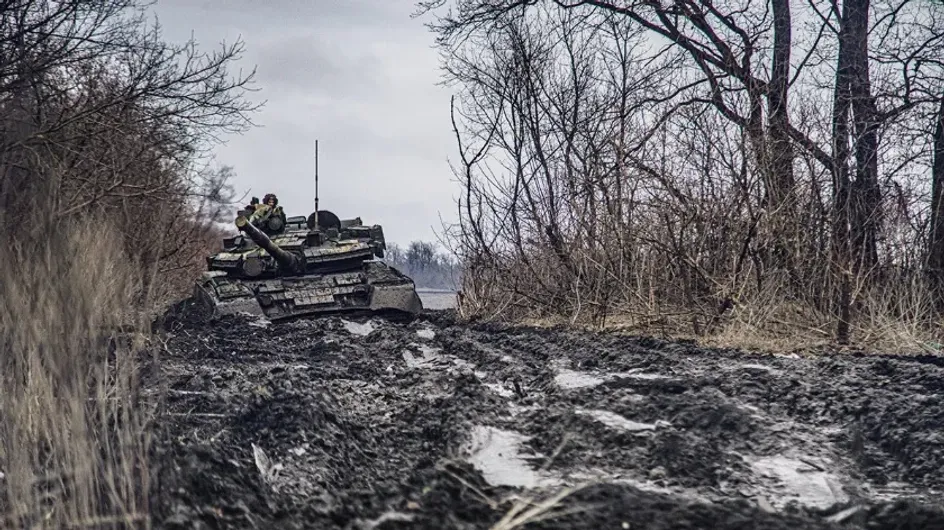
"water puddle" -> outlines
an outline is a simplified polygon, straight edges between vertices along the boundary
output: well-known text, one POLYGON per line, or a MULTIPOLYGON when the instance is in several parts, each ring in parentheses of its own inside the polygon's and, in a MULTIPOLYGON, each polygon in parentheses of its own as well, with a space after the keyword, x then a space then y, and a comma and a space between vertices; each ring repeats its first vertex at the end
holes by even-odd
POLYGON ((611 376, 614 378, 628 378, 644 380, 653 380, 670 379, 673 377, 668 375, 649 372, 642 372, 635 370, 631 370, 627 372, 616 373, 611 376))
POLYGON ((732 367, 731 370, 736 371, 744 371, 757 373, 759 372, 763 372, 775 375, 782 373, 781 370, 775 367, 759 363, 743 363, 732 367))
POLYGON ((505 486, 529 488, 561 484, 560 479, 537 471, 531 467, 527 458, 537 458, 537 455, 524 455, 520 446, 531 438, 521 434, 488 426, 475 426, 472 430, 470 440, 463 449, 468 453, 467 461, 480 471, 487 482, 494 486, 505 486))
POLYGON ((555 376, 555 383, 560 387, 566 389, 586 388, 596 386, 606 381, 604 378, 587 372, 579 372, 561 368, 555 376))
POLYGON ((415 347, 426 356, 442 357, 438 354, 442 351, 441 348, 433 347, 425 345, 421 345, 413 344, 414 348, 415 347))
POLYGON ((511 398, 514 396, 514 392, 503 385, 499 383, 484 383, 484 386, 488 388, 493 392, 502 397, 507 398, 511 398))
MULTIPOLYGON (((458 358, 452 358, 453 364, 462 369, 467 369, 471 371, 475 371, 476 366, 474 363, 458 358)), ((478 373, 474 374, 481 379, 482 377, 478 373)))
POLYGON ((826 466, 811 465, 798 458, 793 458, 783 455, 746 459, 756 473, 762 477, 775 480, 778 484, 779 495, 769 501, 777 508, 782 508, 793 501, 806 506, 824 509, 839 503, 845 503, 850 499, 843 490, 837 477, 821 469, 826 466))
POLYGON ((754 370, 758 370, 771 372, 776 371, 771 367, 763 364, 753 363, 746 363, 739 366, 743 369, 754 370))
POLYGON ((409 350, 403 350, 402 357, 409 368, 423 368, 427 369, 434 368, 466 370, 471 371, 478 379, 484 379, 488 374, 476 370, 475 363, 450 355, 442 353, 442 349, 440 348, 421 344, 411 343, 410 347, 418 353, 418 355, 409 350))
POLYGON ((362 324, 341 319, 345 328, 349 333, 360 336, 366 336, 375 330, 373 323, 369 321, 362 324))
POLYGON ((593 387, 614 379, 626 378, 644 380, 654 380, 671 379, 672 376, 662 374, 632 370, 625 372, 606 373, 582 372, 564 368, 556 367, 555 383, 560 387, 566 389, 588 388, 593 387))
POLYGON ((272 322, 263 316, 258 316, 252 320, 248 324, 249 326, 266 329, 270 327, 272 322))
POLYGON ((630 420, 621 415, 605 410, 590 410, 577 408, 575 411, 577 414, 591 417, 597 421, 611 428, 628 432, 645 433, 650 432, 662 427, 668 427, 672 424, 661 420, 654 423, 643 423, 630 420))
POLYGON ((433 368, 443 357, 438 353, 440 349, 422 345, 412 345, 419 351, 419 356, 414 355, 411 351, 403 351, 402 356, 408 367, 413 368, 433 368))

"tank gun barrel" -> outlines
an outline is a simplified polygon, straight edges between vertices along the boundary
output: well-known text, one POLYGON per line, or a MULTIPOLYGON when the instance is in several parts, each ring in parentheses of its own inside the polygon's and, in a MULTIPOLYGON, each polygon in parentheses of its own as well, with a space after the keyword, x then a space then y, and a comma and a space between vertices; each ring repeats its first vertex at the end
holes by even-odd
POLYGON ((262 248, 278 262, 281 267, 291 271, 297 271, 300 267, 300 259, 295 255, 281 248, 271 241, 268 236, 251 223, 244 215, 240 215, 236 220, 236 225, 239 230, 246 233, 254 242, 262 248))

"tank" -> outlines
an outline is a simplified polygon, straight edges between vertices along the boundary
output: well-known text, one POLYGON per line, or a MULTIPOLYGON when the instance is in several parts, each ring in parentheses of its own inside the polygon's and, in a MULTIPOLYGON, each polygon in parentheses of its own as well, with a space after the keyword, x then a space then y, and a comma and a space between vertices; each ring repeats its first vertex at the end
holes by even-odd
POLYGON ((286 217, 279 207, 266 218, 250 221, 249 211, 239 212, 235 222, 238 233, 223 240, 223 250, 207 258, 207 269, 197 281, 195 296, 217 316, 242 312, 263 316, 271 321, 336 314, 379 314, 410 317, 422 311, 423 307, 412 279, 382 260, 386 247, 382 227, 378 225, 364 225, 360 218, 342 220, 328 210, 316 211, 308 216, 286 217))

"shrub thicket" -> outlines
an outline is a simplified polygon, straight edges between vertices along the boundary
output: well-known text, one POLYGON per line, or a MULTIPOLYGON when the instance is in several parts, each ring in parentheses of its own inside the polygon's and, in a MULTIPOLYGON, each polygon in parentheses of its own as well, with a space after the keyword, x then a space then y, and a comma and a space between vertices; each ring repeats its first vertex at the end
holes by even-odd
POLYGON ((159 27, 146 25, 145 8, 133 0, 25 0, 0 5, 0 244, 5 258, 0 261, 0 463, 0 520, 9 528, 147 526, 148 472, 148 413, 138 389, 139 354, 147 343, 149 316, 163 304, 189 289, 213 234, 212 224, 230 199, 229 168, 214 167, 205 155, 217 132, 244 128, 255 105, 245 98, 251 76, 232 78, 226 68, 242 53, 239 41, 212 53, 201 53, 193 42, 173 46, 162 39, 159 27))
POLYGON ((460 156, 454 170, 462 186, 451 242, 464 263, 464 313, 480 317, 557 317, 601 323, 618 315, 625 323, 647 329, 682 325, 696 335, 743 333, 795 339, 802 330, 811 338, 841 341, 910 336, 912 348, 939 333, 944 286, 944 20, 944 4, 906 0, 848 0, 838 4, 816 0, 798 5, 787 2, 616 2, 431 0, 419 3, 437 37, 448 82, 458 88, 452 109, 460 156))

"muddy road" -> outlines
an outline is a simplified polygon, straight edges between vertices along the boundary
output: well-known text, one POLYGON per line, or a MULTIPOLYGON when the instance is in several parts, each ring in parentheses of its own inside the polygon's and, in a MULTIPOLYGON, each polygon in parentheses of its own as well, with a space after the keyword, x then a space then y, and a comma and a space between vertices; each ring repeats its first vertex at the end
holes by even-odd
POLYGON ((767 529, 846 528, 893 529, 944 528, 944 369, 941 360, 846 355, 811 358, 749 354, 612 334, 456 324, 446 312, 429 312, 411 323, 335 318, 279 324, 239 317, 209 324, 184 306, 167 323, 166 348, 148 383, 164 397, 155 444, 154 510, 161 528, 494 528, 767 529))

